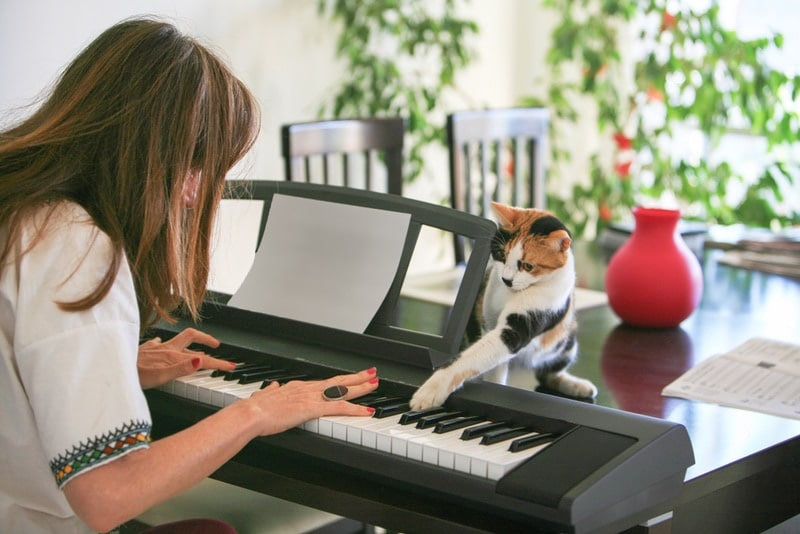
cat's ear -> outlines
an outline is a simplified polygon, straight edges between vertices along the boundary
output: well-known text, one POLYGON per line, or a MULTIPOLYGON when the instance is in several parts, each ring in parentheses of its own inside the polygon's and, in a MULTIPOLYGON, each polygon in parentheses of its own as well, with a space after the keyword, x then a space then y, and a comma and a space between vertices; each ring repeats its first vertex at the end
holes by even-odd
POLYGON ((521 210, 508 205, 493 201, 491 204, 494 211, 497 217, 497 221, 501 227, 512 227, 516 223, 521 210))
POLYGON ((547 239, 553 249, 562 252, 566 252, 570 248, 571 244, 571 238, 568 232, 564 230, 555 230, 549 234, 547 239))

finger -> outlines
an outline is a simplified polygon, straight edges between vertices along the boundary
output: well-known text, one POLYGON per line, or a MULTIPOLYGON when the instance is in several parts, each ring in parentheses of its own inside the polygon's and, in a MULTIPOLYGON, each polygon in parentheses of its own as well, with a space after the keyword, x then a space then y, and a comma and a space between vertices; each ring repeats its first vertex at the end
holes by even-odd
POLYGON ((232 361, 219 359, 204 353, 198 353, 198 355, 201 359, 201 369, 208 369, 231 370, 236 367, 236 363, 232 361))
POLYGON ((351 386, 365 383, 377 378, 377 369, 374 367, 351 374, 335 376, 326 380, 326 384, 335 385, 351 386))
POLYGON ((337 401, 326 401, 326 406, 325 415, 369 416, 373 415, 375 411, 375 408, 355 404, 345 400, 341 400, 337 401))
POLYGON ((349 390, 343 399, 350 401, 358 399, 358 398, 375 391, 379 385, 379 379, 376 377, 366 382, 361 384, 346 386, 349 390))
POLYGON ((191 327, 185 329, 173 337, 169 342, 179 345, 184 348, 194 343, 201 344, 213 348, 220 346, 220 341, 211 335, 191 327))
POLYGON ((322 382, 323 390, 320 395, 328 401, 323 392, 332 386, 342 386, 347 390, 345 394, 341 399, 351 401, 375 391, 379 385, 379 380, 372 368, 353 375, 344 375, 327 380, 322 382), (356 379, 359 382, 353 383, 356 379))

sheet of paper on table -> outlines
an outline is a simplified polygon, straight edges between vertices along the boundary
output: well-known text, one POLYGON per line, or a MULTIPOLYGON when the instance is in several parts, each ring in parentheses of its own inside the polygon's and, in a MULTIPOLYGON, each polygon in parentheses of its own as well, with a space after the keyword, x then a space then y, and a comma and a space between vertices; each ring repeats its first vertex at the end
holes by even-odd
POLYGON ((796 419, 800 419, 800 345, 791 344, 762 338, 753 338, 724 354, 718 355, 703 361, 663 389, 662 395, 703 401, 796 419))
POLYGON ((228 302, 230 306, 358 333, 364 332, 385 298, 398 268, 410 222, 410 214, 277 194, 272 199, 264 234, 252 267, 241 286, 228 302))

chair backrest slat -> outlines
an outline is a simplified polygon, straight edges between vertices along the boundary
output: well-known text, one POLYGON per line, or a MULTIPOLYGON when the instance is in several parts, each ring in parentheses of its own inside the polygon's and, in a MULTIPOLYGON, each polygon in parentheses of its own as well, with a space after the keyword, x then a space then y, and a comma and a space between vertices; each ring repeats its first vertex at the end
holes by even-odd
POLYGON ((285 179, 292 181, 303 181, 362 188, 401 195, 403 182, 403 150, 405 130, 405 120, 399 117, 391 118, 338 119, 288 124, 282 126, 281 133, 282 154, 285 164, 285 179), (385 169, 385 185, 379 184, 373 168, 376 159, 383 162, 385 169), (315 157, 323 158, 321 176, 314 176, 309 160, 315 157), (292 161, 298 158, 305 159, 305 174, 296 172, 292 161), (329 162, 341 158, 341 166, 335 166, 342 171, 340 177, 336 177, 329 162))
MULTIPOLYGON (((492 200, 520 207, 545 208, 545 162, 549 129, 549 111, 543 108, 505 108, 454 112, 447 116, 447 136, 450 166, 451 206, 462 211, 486 217, 491 217, 490 204, 492 200)), ((455 248, 456 262, 463 263, 465 259, 464 241, 456 238, 455 248)))

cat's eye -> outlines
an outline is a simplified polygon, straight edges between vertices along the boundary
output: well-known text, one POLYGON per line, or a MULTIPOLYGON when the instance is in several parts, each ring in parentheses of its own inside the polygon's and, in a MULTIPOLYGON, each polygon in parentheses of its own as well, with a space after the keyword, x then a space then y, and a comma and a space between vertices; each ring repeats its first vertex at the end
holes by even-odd
POLYGON ((521 269, 527 272, 531 272, 534 268, 533 264, 525 262, 520 262, 520 265, 519 265, 521 269))

